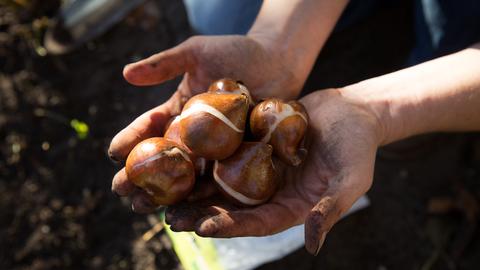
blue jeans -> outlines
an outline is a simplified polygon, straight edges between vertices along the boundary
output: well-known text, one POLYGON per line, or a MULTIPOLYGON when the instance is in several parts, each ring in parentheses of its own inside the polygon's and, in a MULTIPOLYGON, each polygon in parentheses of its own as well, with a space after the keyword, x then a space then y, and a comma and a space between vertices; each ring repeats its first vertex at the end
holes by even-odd
MULTIPOLYGON (((460 50, 480 40, 480 0, 415 0, 415 44, 406 65, 412 65, 460 50)), ((198 33, 209 35, 240 34, 245 34, 254 22, 261 5, 262 0, 184 0, 191 25, 198 33)), ((344 13, 337 24, 335 31, 339 31, 370 15, 376 10, 386 5, 400 5, 403 0, 351 0, 344 13)))

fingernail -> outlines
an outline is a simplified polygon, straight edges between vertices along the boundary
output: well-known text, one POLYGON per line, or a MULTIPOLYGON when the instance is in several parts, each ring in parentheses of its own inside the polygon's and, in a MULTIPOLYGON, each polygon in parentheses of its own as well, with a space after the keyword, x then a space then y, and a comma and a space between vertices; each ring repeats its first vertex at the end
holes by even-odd
POLYGON ((317 256, 320 250, 323 245, 326 238, 326 236, 327 232, 323 232, 322 235, 319 240, 317 249, 314 255, 315 256, 317 256))
POLYGON ((120 163, 120 160, 116 157, 113 155, 111 151, 108 151, 108 156, 111 161, 116 164, 120 163))
POLYGON ((172 230, 174 232, 178 232, 180 231, 178 227, 177 229, 177 225, 176 222, 171 222, 170 224, 166 223, 169 225, 170 225, 170 230, 172 230))
POLYGON ((188 220, 174 219, 170 225, 171 230, 176 232, 185 231, 192 231, 193 229, 190 221, 188 220))
POLYGON ((206 237, 211 237, 216 235, 219 229, 216 223, 210 219, 201 223, 197 228, 196 232, 199 236, 206 237))

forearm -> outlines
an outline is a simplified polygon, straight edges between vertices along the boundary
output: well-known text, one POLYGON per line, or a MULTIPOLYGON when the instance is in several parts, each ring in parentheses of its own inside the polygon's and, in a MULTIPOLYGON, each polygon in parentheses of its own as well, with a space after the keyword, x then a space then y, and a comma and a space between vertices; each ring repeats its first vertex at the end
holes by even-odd
POLYGON ((379 77, 368 80, 341 89, 342 94, 371 105, 382 126, 383 140, 380 144, 385 144, 411 136, 429 132, 468 131, 480 130, 480 43, 465 50, 406 69, 379 77))
POLYGON ((273 51, 277 56, 281 57, 284 64, 289 66, 289 69, 294 71, 299 80, 305 81, 312 68, 317 56, 334 27, 349 0, 265 0, 254 24, 248 34, 263 43, 269 49, 273 51))

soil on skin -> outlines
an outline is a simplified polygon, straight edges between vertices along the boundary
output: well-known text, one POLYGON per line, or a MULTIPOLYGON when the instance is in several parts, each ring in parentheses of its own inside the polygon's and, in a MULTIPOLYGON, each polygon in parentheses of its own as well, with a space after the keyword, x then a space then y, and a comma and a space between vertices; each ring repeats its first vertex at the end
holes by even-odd
MULTIPOLYGON (((159 86, 139 88, 129 85, 122 78, 123 65, 176 45, 191 34, 182 1, 152 0, 99 38, 80 47, 73 52, 62 56, 44 55, 40 45, 49 19, 57 13, 60 1, 15 1, 28 4, 23 7, 10 1, 0 2, 0 269, 181 269, 166 236, 162 231, 146 243, 141 236, 159 220, 156 215, 139 215, 131 213, 128 199, 119 199, 110 192, 111 177, 121 167, 113 165, 106 155, 106 150, 113 135, 142 113, 166 100, 178 84, 178 79, 159 86), (70 124, 74 118, 89 126, 88 136, 83 140, 70 124)), ((476 227, 480 194, 480 142, 478 134, 436 135, 417 138, 379 150, 373 187, 369 193, 371 206, 343 220, 332 229, 318 257, 309 256, 303 248, 278 261, 259 267, 263 270, 276 269, 477 269, 480 264, 480 235, 476 227), (440 197, 455 204, 454 210, 432 214, 426 205, 440 197)), ((335 33, 320 56, 305 89, 337 87, 401 68, 412 45, 411 5, 400 8, 384 8, 349 29, 335 33)))

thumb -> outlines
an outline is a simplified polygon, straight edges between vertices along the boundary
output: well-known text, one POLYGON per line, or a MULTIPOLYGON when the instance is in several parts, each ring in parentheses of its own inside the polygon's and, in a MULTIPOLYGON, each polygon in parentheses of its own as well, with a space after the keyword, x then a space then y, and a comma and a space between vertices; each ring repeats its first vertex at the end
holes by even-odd
POLYGON ((145 86, 159 84, 165 81, 173 79, 178 76, 183 74, 192 69, 194 65, 193 49, 191 48, 198 42, 191 38, 177 46, 153 55, 147 58, 131 64, 129 64, 124 67, 123 74, 124 78, 131 84, 139 86, 145 86))
POLYGON ((353 179, 342 178, 331 181, 334 183, 323 195, 307 216, 305 222, 305 246, 308 252, 314 255, 317 255, 325 240, 327 234, 333 226, 352 206, 370 187, 371 181, 357 181, 361 179, 353 179))
POLYGON ((305 246, 308 252, 314 255, 317 255, 325 240, 326 235, 339 218, 341 214, 340 215, 340 210, 337 204, 338 199, 333 196, 326 195, 322 198, 312 209, 306 219, 305 224, 305 246))

